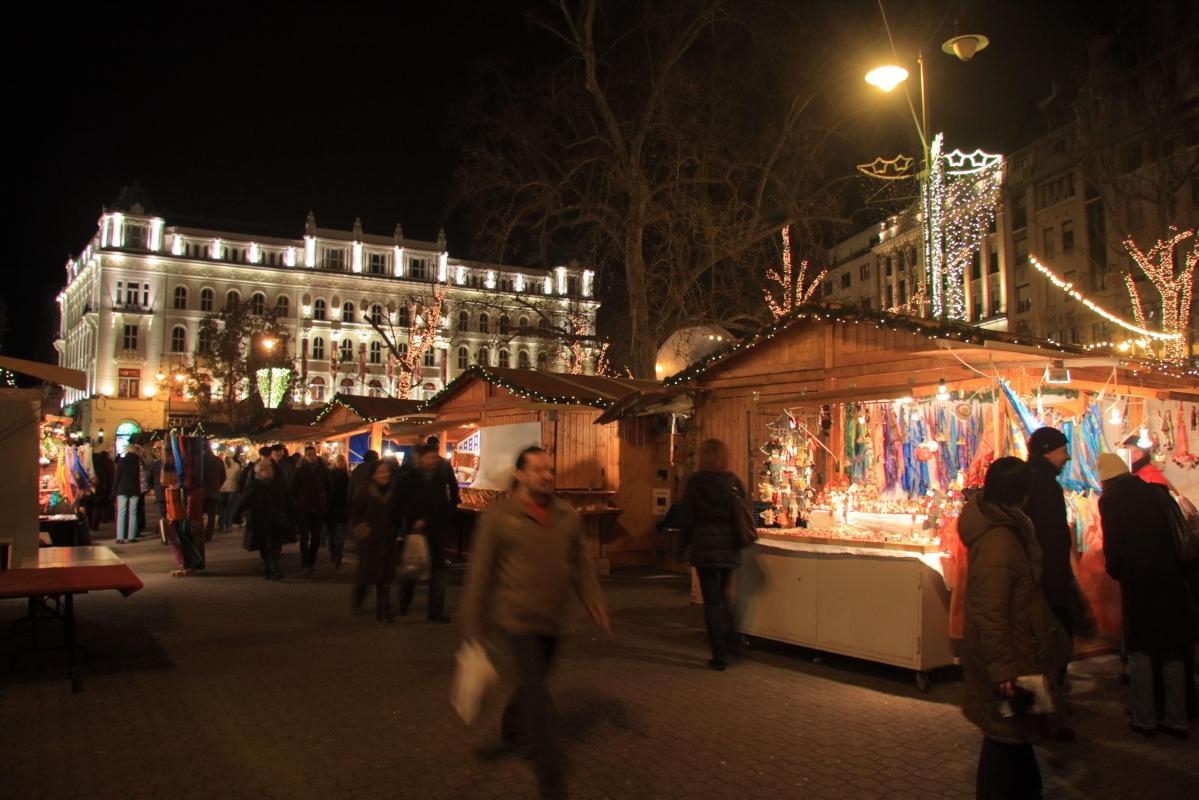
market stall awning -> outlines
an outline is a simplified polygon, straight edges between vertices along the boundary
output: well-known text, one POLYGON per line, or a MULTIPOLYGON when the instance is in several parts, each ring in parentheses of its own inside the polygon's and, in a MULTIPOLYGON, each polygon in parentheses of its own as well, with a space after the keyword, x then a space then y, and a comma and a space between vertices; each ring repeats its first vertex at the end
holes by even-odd
POLYGON ((689 414, 694 410, 693 391, 683 387, 658 387, 653 389, 640 389, 629 393, 607 408, 599 417, 594 420, 594 424, 606 424, 631 416, 642 416, 663 413, 689 414))
POLYGON ((475 365, 463 372, 435 396, 424 404, 424 409, 434 411, 472 382, 480 380, 504 389, 517 397, 539 403, 562 405, 585 405, 597 408, 607 408, 634 390, 661 388, 661 383, 654 381, 593 375, 577 375, 524 369, 494 368, 475 365))
POLYGON ((82 371, 39 362, 5 356, 0 356, 0 368, 7 369, 13 372, 37 378, 44 381, 83 391, 88 389, 86 374, 82 371))

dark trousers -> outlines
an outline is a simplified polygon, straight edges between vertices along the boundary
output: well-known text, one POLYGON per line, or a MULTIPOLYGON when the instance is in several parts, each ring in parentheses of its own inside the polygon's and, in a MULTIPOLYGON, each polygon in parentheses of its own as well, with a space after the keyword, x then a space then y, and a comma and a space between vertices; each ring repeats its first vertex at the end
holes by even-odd
MULTIPOLYGON (((376 620, 392 619, 391 600, 391 583, 376 584, 376 620)), ((357 613, 366 597, 369 586, 362 584, 356 584, 352 594, 352 611, 357 613)))
POLYGON ((303 512, 300 516, 300 539, 301 561, 303 567, 314 567, 321 541, 325 515, 324 512, 303 512))
POLYGON ((546 686, 559 640, 556 635, 527 635, 509 634, 508 639, 518 672, 518 685, 504 711, 502 719, 502 735, 505 741, 521 748, 527 748, 533 759, 542 797, 564 797, 564 766, 554 740, 554 711, 552 701, 546 686))
POLYGON ((1015 744, 1003 743, 984 737, 978 764, 976 783, 976 799, 981 800, 1039 800, 1042 796, 1041 776, 1032 745, 1028 743, 1015 744))
POLYGON ((203 506, 205 517, 204 542, 210 542, 213 540, 217 518, 220 508, 220 500, 218 496, 204 497, 203 506))
MULTIPOLYGON (((430 577, 428 583, 428 595, 426 613, 427 619, 432 620, 440 618, 444 613, 447 578, 447 571, 444 566, 435 562, 430 572, 430 577)), ((406 580, 401 582, 400 595, 401 610, 406 611, 411 604, 415 593, 416 581, 406 580)))
POLYGON ((259 551, 263 564, 264 575, 268 577, 280 574, 280 570, 281 546, 274 548, 264 548, 259 551))
POLYGON ((732 641, 736 634, 735 611, 732 601, 727 597, 727 589, 733 570, 729 568, 717 567, 696 567, 697 573, 704 604, 705 623, 713 658, 721 662, 727 658, 732 641))

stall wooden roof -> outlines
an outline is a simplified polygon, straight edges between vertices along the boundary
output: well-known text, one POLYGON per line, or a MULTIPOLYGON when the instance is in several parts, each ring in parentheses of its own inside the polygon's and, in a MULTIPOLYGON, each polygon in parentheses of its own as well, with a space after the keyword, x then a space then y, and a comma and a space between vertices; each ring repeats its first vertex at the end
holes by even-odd
POLYGON ((425 409, 435 411, 475 381, 482 381, 501 387, 518 397, 546 404, 569 405, 583 405, 605 409, 632 392, 660 388, 661 384, 655 381, 588 375, 577 375, 530 370, 483 367, 476 365, 463 372, 440 392, 424 404, 425 409))
MULTIPOLYGON (((376 422, 389 419, 400 419, 417 415, 423 412, 423 401, 385 397, 374 397, 337 393, 329 403, 329 407, 339 405, 346 408, 363 420, 369 422, 376 422)), ((328 406, 314 417, 313 424, 320 421, 328 412, 328 406)))
POLYGON ((1072 388, 1116 391, 1165 399, 1199 400, 1199 371, 1105 354, 1076 345, 1066 345, 967 325, 834 305, 805 305, 759 333, 694 364, 664 381, 667 386, 702 386, 717 391, 740 393, 753 390, 765 401, 780 403, 885 398, 903 390, 932 393, 940 382, 991 384, 1006 371, 1041 370, 1058 359, 1070 370, 1072 388))

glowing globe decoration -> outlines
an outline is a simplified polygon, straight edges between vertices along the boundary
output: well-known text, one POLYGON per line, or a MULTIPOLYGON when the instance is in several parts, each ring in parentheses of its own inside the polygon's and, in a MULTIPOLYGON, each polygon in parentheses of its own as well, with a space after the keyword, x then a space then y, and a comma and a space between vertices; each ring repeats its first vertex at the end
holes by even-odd
POLYGON ((677 373, 699 360, 728 347, 736 341, 732 334, 722 327, 714 324, 707 324, 683 328, 672 334, 659 349, 655 362, 655 378, 662 379, 677 373))
POLYGON ((273 367, 256 370, 256 377, 258 390, 265 406, 272 409, 277 408, 286 395, 293 376, 292 370, 284 367, 273 367))

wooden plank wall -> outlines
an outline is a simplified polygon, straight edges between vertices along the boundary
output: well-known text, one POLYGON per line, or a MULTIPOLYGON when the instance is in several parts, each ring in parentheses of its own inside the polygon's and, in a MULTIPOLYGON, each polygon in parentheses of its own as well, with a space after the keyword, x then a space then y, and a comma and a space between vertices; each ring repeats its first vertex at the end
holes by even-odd
POLYGON ((558 409, 555 438, 552 427, 546 444, 555 447, 556 485, 561 489, 578 489, 611 490, 620 482, 620 472, 616 458, 619 447, 615 440, 617 433, 615 426, 604 426, 592 424, 601 412, 591 409, 577 411, 558 409))
POLYGON ((658 488, 669 489, 669 433, 656 433, 654 417, 632 417, 603 427, 611 429, 618 438, 619 452, 616 503, 623 511, 617 522, 619 538, 607 546, 607 556, 614 567, 652 564, 654 529, 660 518, 655 516, 653 508, 653 489, 658 488), (659 468, 666 472, 667 479, 659 481, 657 476, 659 468))

